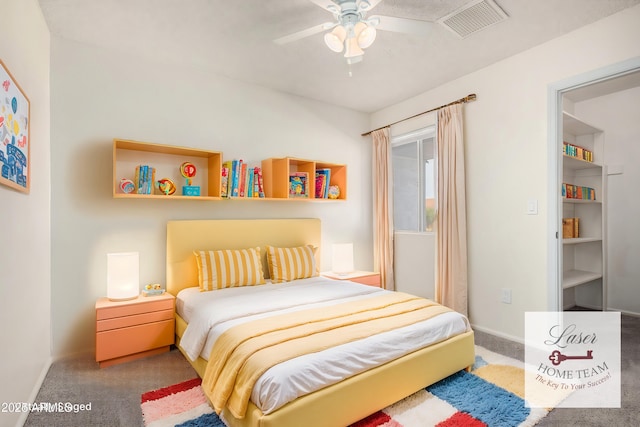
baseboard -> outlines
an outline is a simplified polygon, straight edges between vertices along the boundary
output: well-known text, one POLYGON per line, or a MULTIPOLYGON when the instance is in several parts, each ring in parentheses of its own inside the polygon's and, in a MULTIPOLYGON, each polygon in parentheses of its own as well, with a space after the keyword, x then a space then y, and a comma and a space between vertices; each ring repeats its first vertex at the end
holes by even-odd
MULTIPOLYGON (((34 403, 41 388, 45 378, 53 362, 53 358, 51 356, 47 358, 38 378, 37 379, 31 392, 27 402, 34 403)), ((19 426, 23 426, 27 419, 30 412, 26 411, 20 413, 20 416, 16 425, 19 426)))
POLYGON ((524 344, 524 338, 514 336, 497 331, 487 328, 473 324, 471 324, 472 329, 475 330, 496 336, 500 338, 506 339, 512 341, 522 344, 524 344))
MULTIPOLYGON (((634 317, 640 317, 640 313, 629 311, 627 311, 611 307, 607 307, 606 311, 613 312, 619 312, 623 315, 626 315, 634 317)), ((596 311, 602 311, 602 308, 599 306, 594 306, 586 304, 581 304, 578 306, 585 308, 596 311)), ((569 307, 570 308, 574 306, 569 307)))

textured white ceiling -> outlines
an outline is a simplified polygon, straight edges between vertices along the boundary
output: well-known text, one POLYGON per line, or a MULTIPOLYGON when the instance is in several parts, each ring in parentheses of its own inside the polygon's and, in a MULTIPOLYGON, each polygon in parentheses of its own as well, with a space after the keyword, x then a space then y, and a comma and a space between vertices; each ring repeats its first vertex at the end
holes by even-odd
MULTIPOLYGON (((435 24, 429 37, 379 31, 375 43, 366 51, 363 62, 353 65, 351 78, 344 58, 325 47, 321 33, 283 46, 271 42, 277 38, 331 20, 331 14, 306 0, 39 0, 52 35, 84 43, 208 69, 217 74, 365 112, 373 112, 413 96, 636 4, 639 0, 495 0, 510 18, 464 39, 458 38, 442 26, 435 24)), ((434 21, 465 4, 470 0, 383 0, 371 13, 399 17, 434 21)))

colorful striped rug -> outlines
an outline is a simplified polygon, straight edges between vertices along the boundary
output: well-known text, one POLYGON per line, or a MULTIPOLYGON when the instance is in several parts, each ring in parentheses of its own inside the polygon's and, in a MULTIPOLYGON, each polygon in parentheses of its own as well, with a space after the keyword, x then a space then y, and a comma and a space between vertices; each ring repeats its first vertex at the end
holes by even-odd
MULTIPOLYGON (((351 427, 425 427, 429 426, 450 427, 474 427, 487 426, 491 427, 532 426, 549 413, 546 409, 526 407, 524 397, 524 376, 523 363, 476 346, 476 361, 471 372, 461 371, 430 386, 352 425, 351 427)), ((145 427, 205 427, 226 427, 209 406, 200 386, 200 378, 142 394, 140 399, 145 427)))

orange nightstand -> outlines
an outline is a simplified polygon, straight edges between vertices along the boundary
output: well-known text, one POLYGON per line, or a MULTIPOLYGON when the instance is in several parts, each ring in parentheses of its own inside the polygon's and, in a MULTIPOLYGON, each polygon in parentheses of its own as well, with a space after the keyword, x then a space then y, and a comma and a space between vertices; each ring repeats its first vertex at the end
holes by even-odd
POLYGON ((322 276, 333 279, 338 280, 347 280, 364 284, 372 286, 380 287, 381 285, 380 274, 375 272, 361 271, 355 271, 350 273, 344 274, 338 274, 331 272, 325 272, 321 273, 322 276))
POLYGON ((174 340, 175 322, 174 315, 175 297, 167 292, 161 295, 148 297, 140 296, 136 299, 125 301, 111 301, 107 298, 100 298, 96 303, 96 359, 100 367, 104 367, 168 351, 174 340))

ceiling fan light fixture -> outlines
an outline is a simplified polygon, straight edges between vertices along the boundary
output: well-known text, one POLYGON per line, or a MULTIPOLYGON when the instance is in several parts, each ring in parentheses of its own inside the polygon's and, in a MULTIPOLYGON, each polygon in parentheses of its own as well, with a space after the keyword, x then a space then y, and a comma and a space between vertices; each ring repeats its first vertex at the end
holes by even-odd
POLYGON ((358 34, 357 38, 358 44, 360 48, 365 49, 371 46, 375 40, 377 33, 375 27, 371 26, 366 26, 365 24, 365 28, 358 34))
POLYGON ((364 52, 359 45, 356 37, 351 38, 346 41, 345 46, 346 47, 344 57, 347 58, 351 58, 364 55, 364 52))
POLYGON ((346 37, 346 29, 342 25, 338 25, 330 32, 325 34, 324 39, 327 46, 333 51, 339 53, 344 49, 344 41, 346 37))
MULTIPOLYGON (((352 65, 356 63, 361 62, 363 59, 363 55, 361 55, 359 56, 351 57, 346 59, 348 65, 352 65)), ((351 74, 350 75, 351 77, 351 74)))

